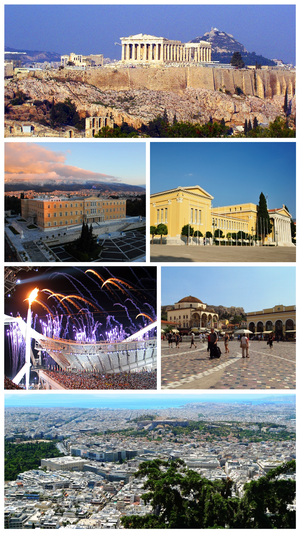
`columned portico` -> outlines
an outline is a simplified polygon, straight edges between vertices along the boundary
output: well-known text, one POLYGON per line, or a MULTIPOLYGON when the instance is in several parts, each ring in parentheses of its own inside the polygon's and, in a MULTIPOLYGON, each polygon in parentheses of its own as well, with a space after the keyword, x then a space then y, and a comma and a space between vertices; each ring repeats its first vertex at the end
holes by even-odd
POLYGON ((121 38, 122 48, 122 62, 131 64, 140 63, 153 64, 160 63, 173 62, 177 63, 184 62, 194 63, 207 62, 211 62, 211 44, 205 41, 201 41, 198 43, 183 43, 177 40, 169 40, 165 38, 142 34, 121 38))
POLYGON ((291 235, 291 217, 290 213, 286 209, 284 204, 282 208, 278 209, 269 210, 269 214, 271 221, 273 224, 272 233, 269 238, 279 246, 293 246, 291 235))

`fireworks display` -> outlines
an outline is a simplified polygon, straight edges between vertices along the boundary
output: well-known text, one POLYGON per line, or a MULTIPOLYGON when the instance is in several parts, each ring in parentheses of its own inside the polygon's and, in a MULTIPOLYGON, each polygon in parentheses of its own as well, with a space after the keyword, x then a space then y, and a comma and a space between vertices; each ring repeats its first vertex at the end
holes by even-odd
MULTIPOLYGON (((25 320, 29 296, 34 288, 39 289, 31 303, 31 328, 49 338, 73 341, 83 344, 93 344, 97 342, 121 342, 144 328, 156 320, 156 267, 105 267, 90 269, 79 267, 46 268, 42 267, 35 271, 20 273, 20 281, 12 297, 6 299, 5 314, 15 317, 19 315, 25 320)), ((13 378, 24 363, 25 345, 24 337, 18 324, 13 321, 6 329, 6 346, 5 361, 6 375, 13 378)), ((43 365, 48 366, 55 362, 44 352, 40 358, 43 365)), ((156 328, 146 333, 144 339, 156 336, 156 328)))

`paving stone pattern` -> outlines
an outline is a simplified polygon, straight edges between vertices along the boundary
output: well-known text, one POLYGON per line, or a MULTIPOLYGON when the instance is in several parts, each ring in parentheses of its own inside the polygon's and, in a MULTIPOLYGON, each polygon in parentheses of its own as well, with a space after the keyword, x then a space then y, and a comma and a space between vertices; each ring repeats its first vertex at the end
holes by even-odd
POLYGON ((197 348, 190 348, 190 342, 182 342, 179 349, 174 346, 169 349, 167 341, 162 341, 161 358, 161 383, 163 389, 174 389, 189 384, 189 390, 194 381, 195 388, 230 389, 295 389, 296 383, 295 365, 296 361, 296 348, 294 343, 284 342, 275 342, 271 350, 265 341, 250 341, 249 359, 242 357, 239 341, 231 341, 229 345, 230 353, 226 355, 223 341, 218 342, 222 352, 221 358, 210 360, 207 350, 207 343, 196 342, 197 348), (206 388, 205 384, 205 377, 209 377, 211 385, 206 388), (197 385, 197 380, 201 380, 202 386, 197 385), (213 381, 214 374, 216 379, 213 381))

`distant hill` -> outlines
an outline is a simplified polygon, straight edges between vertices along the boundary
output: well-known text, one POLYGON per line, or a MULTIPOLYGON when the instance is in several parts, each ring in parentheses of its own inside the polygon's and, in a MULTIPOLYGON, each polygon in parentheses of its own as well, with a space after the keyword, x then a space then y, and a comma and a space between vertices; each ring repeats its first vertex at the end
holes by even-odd
POLYGON ((239 43, 232 35, 220 30, 216 28, 212 28, 211 31, 207 32, 201 37, 197 37, 189 42, 196 43, 202 40, 211 43, 212 49, 212 61, 218 61, 221 63, 230 63, 230 61, 234 52, 240 52, 246 66, 247 65, 253 65, 257 64, 275 66, 274 61, 252 52, 251 53, 247 51, 243 44, 239 43))
POLYGON ((35 180, 31 182, 18 180, 17 181, 5 183, 5 191, 8 192, 22 190, 26 191, 29 190, 33 190, 37 192, 51 192, 56 190, 65 191, 78 191, 84 189, 91 189, 94 194, 98 194, 102 192, 115 193, 120 193, 125 192, 141 194, 145 194, 145 189, 142 187, 125 184, 90 181, 82 183, 74 182, 66 182, 62 183, 58 181, 46 182, 38 184, 35 180))
POLYGON ((49 52, 33 50, 25 50, 17 49, 6 46, 5 49, 5 59, 21 59, 23 63, 26 62, 40 62, 42 63, 46 61, 49 62, 60 62, 61 55, 57 53, 53 52, 49 52), (11 52, 11 54, 8 53, 11 52))

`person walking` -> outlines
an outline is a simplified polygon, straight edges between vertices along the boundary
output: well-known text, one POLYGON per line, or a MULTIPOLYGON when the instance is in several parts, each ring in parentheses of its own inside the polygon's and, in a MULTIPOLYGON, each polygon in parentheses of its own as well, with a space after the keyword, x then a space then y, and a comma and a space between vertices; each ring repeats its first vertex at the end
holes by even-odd
POLYGON ((272 332, 269 336, 269 338, 267 342, 268 345, 269 343, 270 349, 273 347, 273 341, 274 339, 273 334, 272 332))
POLYGON ((180 338, 180 336, 178 332, 175 336, 176 342, 176 348, 179 348, 180 338))
POLYGON ((193 331, 191 334, 191 343, 190 347, 191 349, 193 345, 195 349, 196 348, 195 341, 195 335, 193 331))
POLYGON ((168 341, 168 347, 171 348, 172 348, 172 343, 173 339, 172 334, 170 331, 167 337, 168 341))
POLYGON ((224 338, 225 353, 229 353, 229 336, 227 332, 226 331, 224 338))
POLYGON ((249 358, 249 340, 247 337, 245 333, 243 333, 241 340, 240 346, 242 349, 242 358, 249 358), (245 355, 246 353, 246 357, 245 355))
POLYGON ((209 342, 210 348, 210 359, 213 359, 215 356, 216 349, 217 343, 217 336, 214 330, 214 328, 211 328, 210 339, 210 344, 209 342))

